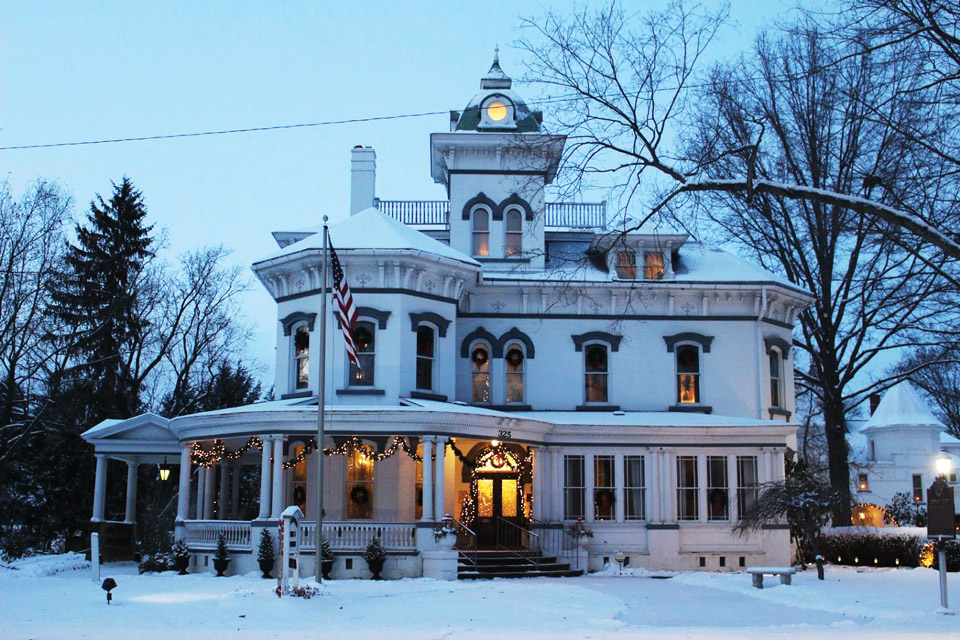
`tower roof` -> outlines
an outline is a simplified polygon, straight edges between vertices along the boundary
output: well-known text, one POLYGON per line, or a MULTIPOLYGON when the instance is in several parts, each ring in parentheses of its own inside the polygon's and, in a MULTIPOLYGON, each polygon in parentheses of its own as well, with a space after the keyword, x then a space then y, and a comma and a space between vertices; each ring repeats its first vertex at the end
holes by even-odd
POLYGON ((500 68, 499 49, 497 47, 490 70, 480 80, 480 91, 476 93, 462 112, 451 112, 452 131, 479 131, 529 133, 540 132, 541 113, 531 111, 522 98, 512 90, 512 79, 500 68), (505 116, 502 121, 490 121, 484 118, 483 109, 493 101, 505 106, 502 112, 505 116))
POLYGON ((864 430, 872 428, 901 427, 921 426, 945 428, 942 422, 935 417, 919 394, 909 382, 904 380, 888 390, 884 395, 875 412, 863 427, 864 430))

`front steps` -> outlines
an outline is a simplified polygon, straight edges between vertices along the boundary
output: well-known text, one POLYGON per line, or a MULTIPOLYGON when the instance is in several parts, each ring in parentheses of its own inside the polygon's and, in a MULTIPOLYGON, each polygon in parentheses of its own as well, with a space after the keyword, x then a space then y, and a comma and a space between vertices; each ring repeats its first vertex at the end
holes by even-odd
POLYGON ((575 577, 584 574, 582 569, 572 569, 568 562, 559 562, 556 557, 544 556, 539 552, 478 551, 476 566, 473 562, 471 554, 459 553, 458 580, 473 579, 548 577, 575 577))

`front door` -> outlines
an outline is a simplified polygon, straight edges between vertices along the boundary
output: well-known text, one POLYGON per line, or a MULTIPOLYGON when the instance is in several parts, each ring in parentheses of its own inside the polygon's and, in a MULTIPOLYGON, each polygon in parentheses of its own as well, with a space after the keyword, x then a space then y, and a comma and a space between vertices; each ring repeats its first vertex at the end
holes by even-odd
POLYGON ((498 543, 498 526, 500 530, 499 544, 513 549, 522 546, 523 542, 520 536, 518 527, 522 526, 521 489, 518 474, 514 473, 477 474, 477 511, 476 528, 478 547, 486 549, 496 548, 498 543))

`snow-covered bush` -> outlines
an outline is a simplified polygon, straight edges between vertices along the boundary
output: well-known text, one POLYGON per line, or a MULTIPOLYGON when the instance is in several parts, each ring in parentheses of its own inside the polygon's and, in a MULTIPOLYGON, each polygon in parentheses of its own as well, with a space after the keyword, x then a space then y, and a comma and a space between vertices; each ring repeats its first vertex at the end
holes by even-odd
POLYGON ((926 519, 926 509, 915 501, 910 494, 903 492, 894 493, 894 495, 890 502, 884 506, 885 511, 884 518, 886 524, 893 524, 893 521, 887 521, 889 516, 899 526, 903 527, 924 526, 926 519))
POLYGON ((140 574, 151 572, 161 572, 175 569, 175 560, 172 553, 157 553, 155 554, 144 554, 141 559, 138 568, 140 574))
MULTIPOLYGON (((949 572, 960 572, 960 541, 956 540, 950 540, 946 542, 946 549, 945 547, 947 570, 949 572)), ((939 554, 935 549, 931 549, 933 555, 931 568, 939 570, 939 554)), ((932 543, 930 546, 933 547, 932 543)))

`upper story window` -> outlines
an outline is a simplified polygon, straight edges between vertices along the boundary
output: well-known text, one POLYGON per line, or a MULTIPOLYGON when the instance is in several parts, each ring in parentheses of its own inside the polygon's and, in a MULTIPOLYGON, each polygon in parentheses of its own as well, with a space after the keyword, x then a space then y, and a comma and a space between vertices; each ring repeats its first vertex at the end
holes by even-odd
POLYGON ((636 251, 629 249, 619 249, 615 255, 615 265, 617 277, 623 279, 636 279, 637 270, 636 261, 636 251))
POLYGON ((483 342, 477 342, 472 346, 471 351, 472 386, 471 401, 475 403, 490 403, 490 346, 483 342))
POLYGON ((508 345, 505 352, 506 398, 506 403, 522 403, 524 399, 524 377, 525 355, 523 347, 519 342, 513 342, 508 345))
POLYGON ((658 251, 648 251, 644 253, 644 279, 662 279, 664 272, 664 257, 662 252, 658 251))
POLYGON ((778 349, 774 348, 769 350, 770 388, 770 402, 772 407, 777 408, 782 408, 783 404, 782 392, 783 388, 782 381, 782 358, 778 349))
POLYGON ((693 345, 681 345, 676 347, 677 393, 677 400, 679 404, 697 404, 701 402, 700 379, 700 349, 693 345))
POLYGON ((868 474, 864 473, 860 473, 858 476, 858 486, 857 484, 858 491, 863 492, 869 491, 869 487, 868 474))
POLYGON ((517 208, 511 208, 506 213, 505 238, 505 257, 520 257, 522 254, 522 241, 523 231, 522 227, 523 217, 522 211, 517 208))
POLYGON ((435 329, 427 325, 421 325, 417 328, 416 359, 416 388, 429 391, 434 389, 435 345, 435 329))
POLYGON ((590 403, 604 403, 608 401, 608 385, 609 381, 608 362, 608 347, 604 344, 595 343, 585 346, 584 351, 585 361, 584 365, 585 379, 585 402, 590 403))
POLYGON ((914 502, 923 502, 923 489, 922 474, 914 474, 912 477, 912 494, 914 502))
POLYGON ((295 389, 299 390, 308 388, 309 382, 309 355, 310 337, 309 330, 306 324, 301 324, 296 329, 294 333, 293 348, 294 361, 295 389))
POLYGON ((490 250, 490 211, 484 207, 476 207, 473 211, 471 216, 473 227, 473 255, 482 257, 489 256, 490 250))
POLYGON ((360 364, 359 370, 355 364, 350 363, 349 380, 349 386, 373 386, 375 378, 376 336, 376 324, 368 321, 361 321, 356 323, 353 333, 354 340, 360 364))

